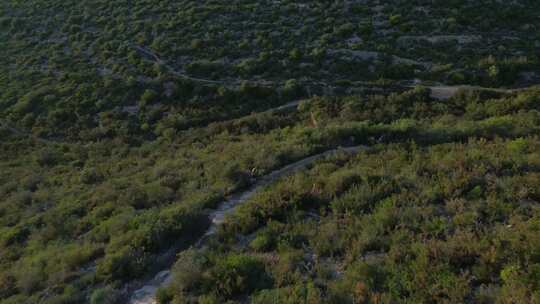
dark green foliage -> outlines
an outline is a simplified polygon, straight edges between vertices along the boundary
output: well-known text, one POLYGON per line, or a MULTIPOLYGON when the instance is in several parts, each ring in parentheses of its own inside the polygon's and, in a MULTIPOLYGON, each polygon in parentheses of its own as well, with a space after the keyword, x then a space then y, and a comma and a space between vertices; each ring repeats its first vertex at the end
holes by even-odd
POLYGON ((94 184, 102 180, 103 176, 93 168, 85 168, 81 173, 80 178, 80 182, 86 184, 94 184))
POLYGON ((112 304, 121 303, 121 299, 117 291, 111 288, 100 288, 93 291, 90 297, 90 304, 112 304))
POLYGON ((246 82, 275 91, 282 89, 288 98, 297 97, 301 89, 291 89, 287 82, 292 79, 319 92, 338 88, 333 84, 337 80, 374 82, 380 78, 403 79, 420 78, 444 82, 475 83, 491 86, 531 83, 530 72, 538 71, 538 20, 535 13, 539 8, 537 1, 522 0, 509 4, 493 2, 479 4, 469 1, 455 1, 450 6, 433 3, 412 3, 396 0, 380 4, 373 0, 361 4, 317 1, 282 4, 235 0, 229 3, 215 3, 211 1, 166 1, 158 4, 143 2, 131 6, 121 3, 114 7, 108 2, 96 3, 34 0, 29 2, 5 2, 1 16, 2 59, 0 117, 36 134, 88 141, 123 134, 124 139, 162 135, 154 130, 167 113, 181 113, 185 120, 182 129, 245 114, 277 102, 277 96, 270 94, 248 94, 240 87, 246 82), (348 56, 347 51, 366 51, 379 53, 376 57, 348 56), (226 88, 230 93, 220 95, 220 88, 226 88), (291 15, 310 22, 296 22, 291 15), (156 118, 154 105, 162 108, 156 118), (102 116, 115 116, 112 121, 102 116))
POLYGON ((222 259, 216 264, 211 272, 212 279, 215 283, 217 293, 226 297, 248 293, 261 289, 269 285, 268 278, 265 272, 263 263, 257 259, 253 257, 242 255, 231 255, 222 259))

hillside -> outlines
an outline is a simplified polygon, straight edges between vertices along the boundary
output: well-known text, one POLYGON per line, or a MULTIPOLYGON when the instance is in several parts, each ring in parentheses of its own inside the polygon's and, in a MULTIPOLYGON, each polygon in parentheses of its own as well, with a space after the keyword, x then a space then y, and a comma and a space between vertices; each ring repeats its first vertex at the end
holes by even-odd
POLYGON ((540 303, 540 21, 538 1, 358 1, 71 1, 7 1, 0 3, 0 199, 0 303, 130 303, 135 304, 168 303, 540 303))

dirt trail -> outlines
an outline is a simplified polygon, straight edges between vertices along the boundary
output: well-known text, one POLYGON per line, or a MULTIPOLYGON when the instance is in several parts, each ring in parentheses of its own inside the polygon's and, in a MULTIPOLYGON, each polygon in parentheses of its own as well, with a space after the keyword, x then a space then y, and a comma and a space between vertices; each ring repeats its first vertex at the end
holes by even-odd
POLYGON ((290 102, 274 108, 269 109, 261 113, 276 112, 281 112, 293 109, 297 107, 299 107, 298 106, 302 100, 297 100, 290 102))
POLYGON ((458 91, 462 90, 471 91, 488 91, 500 93, 512 93, 527 89, 526 88, 520 89, 509 89, 489 88, 477 86, 461 85, 453 86, 439 85, 437 86, 425 86, 431 90, 430 96, 435 99, 440 100, 447 100, 452 97, 456 95, 458 91))
MULTIPOLYGON (((366 146, 358 146, 353 147, 333 149, 304 159, 275 171, 259 179, 250 189, 232 196, 221 204, 217 209, 210 213, 209 217, 212 223, 204 235, 196 242, 195 247, 203 246, 208 237, 215 234, 218 228, 223 222, 227 214, 233 212, 236 207, 247 201, 258 191, 274 182, 278 179, 291 174, 322 158, 340 151, 348 153, 356 153, 367 148, 366 146)), ((152 279, 146 282, 144 286, 133 293, 129 303, 134 304, 156 304, 155 296, 157 289, 170 283, 172 279, 170 270, 165 270, 160 272, 152 279)), ((442 84, 437 84, 425 87, 431 89, 431 97, 440 100, 446 100, 452 97, 460 90, 483 90, 504 93, 514 93, 528 88, 516 89, 502 89, 463 85, 457 86, 450 86, 442 84)), ((267 111, 282 111, 297 107, 300 101, 294 101, 278 107, 267 111)), ((408 87, 412 88, 419 84, 415 82, 415 85, 402 85, 402 87, 408 87)))
MULTIPOLYGON (((460 90, 480 90, 504 93, 512 93, 527 89, 528 88, 512 89, 489 88, 477 86, 461 85, 451 86, 437 83, 436 85, 424 86, 431 89, 431 97, 440 100, 446 100, 452 97, 460 90)), ((203 83, 218 84, 229 87, 238 86, 246 80, 241 80, 219 81, 192 77, 182 72, 176 70, 153 52, 140 46, 134 46, 134 48, 148 57, 148 59, 164 66, 174 75, 180 77, 203 83)), ((355 57, 360 58, 364 60, 369 59, 376 59, 381 55, 377 52, 344 50, 338 49, 340 50, 332 50, 331 53, 348 53, 355 57)), ((431 64, 417 61, 392 55, 393 60, 398 63, 404 63, 416 65, 421 65, 428 68, 431 64)), ((422 83, 422 81, 414 79, 411 86, 411 81, 406 81, 406 84, 400 87, 411 88, 422 83)), ((270 81, 259 80, 254 82, 259 85, 271 86, 277 84, 270 81)), ((318 81, 310 83, 313 84, 317 84, 326 87, 332 87, 332 85, 325 82, 318 81)))
POLYGON ((414 88, 418 86, 427 88, 431 90, 430 96, 435 99, 440 100, 447 100, 456 95, 460 91, 486 91, 498 93, 504 93, 509 94, 524 91, 535 86, 522 87, 513 89, 495 88, 486 87, 470 85, 448 85, 441 83, 433 83, 425 84, 422 80, 418 79, 414 79, 412 80, 402 81, 397 85, 406 88, 414 88))
MULTIPOLYGON (((332 149, 303 159, 274 171, 258 180, 255 184, 246 191, 233 195, 227 200, 222 203, 218 208, 209 215, 209 217, 212 223, 204 235, 199 239, 195 245, 197 247, 203 246, 208 237, 216 233, 217 229, 223 222, 226 216, 235 210, 235 208, 247 201, 258 191, 283 177, 305 168, 310 164, 318 160, 337 153, 342 153, 355 154, 368 148, 368 146, 358 146, 332 149)), ((158 288, 165 286, 170 283, 172 278, 170 270, 163 270, 157 274, 154 278, 145 283, 145 285, 138 290, 134 291, 129 301, 130 304, 156 304, 155 296, 158 288)))
POLYGON ((183 78, 197 82, 212 84, 222 85, 227 86, 237 86, 241 84, 241 81, 228 82, 224 81, 219 81, 199 78, 193 77, 186 74, 177 70, 159 57, 158 55, 151 51, 147 49, 140 46, 135 45, 134 48, 138 51, 151 58, 152 60, 166 68, 170 73, 178 77, 183 78))

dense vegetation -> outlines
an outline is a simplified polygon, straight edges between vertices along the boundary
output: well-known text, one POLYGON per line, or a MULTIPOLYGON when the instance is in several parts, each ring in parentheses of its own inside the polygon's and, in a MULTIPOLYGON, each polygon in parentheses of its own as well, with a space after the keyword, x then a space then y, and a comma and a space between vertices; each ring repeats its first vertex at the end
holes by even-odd
POLYGON ((506 88, 521 87, 540 82, 540 2, 534 0, 498 1, 445 0, 337 1, 200 1, 6 0, 0 2, 0 282, 0 303, 87 303, 98 304, 124 303, 140 282, 175 262, 173 283, 157 293, 160 303, 472 303, 540 303, 540 193, 540 89, 534 88, 518 92, 464 91, 447 101, 432 99, 428 88, 406 86, 420 78, 424 84, 466 84, 506 88), (211 225, 207 215, 231 194, 242 191, 273 170, 330 149, 359 145, 369 148, 358 155, 338 154, 267 187, 236 210, 202 247, 188 249, 211 225))
POLYGON ((420 79, 454 83, 494 86, 522 84, 538 78, 540 37, 539 1, 521 0, 512 2, 459 0, 417 1, 396 0, 380 2, 373 0, 357 3, 346 1, 214 1, 112 1, 41 0, 25 1, 5 0, 0 5, 0 87, 0 117, 22 128, 44 136, 94 141, 106 137, 149 138, 213 120, 245 114, 302 93, 301 87, 314 94, 360 91, 367 84, 381 80, 392 81, 420 79))
MULTIPOLYGON (((294 113, 263 113, 190 131, 174 139, 163 138, 134 147, 120 141, 107 141, 88 145, 41 143, 27 137, 10 139, 2 144, 1 229, 2 295, 8 303, 31 302, 44 297, 52 303, 81 301, 87 297, 88 286, 110 285, 111 290, 157 266, 156 255, 175 243, 186 244, 208 226, 204 210, 214 207, 226 194, 246 186, 256 177, 292 161, 338 145, 369 144, 374 149, 354 159, 332 159, 271 188, 243 207, 224 227, 215 246, 205 250, 205 269, 217 276, 205 276, 206 271, 195 271, 202 276, 187 287, 180 283, 180 295, 187 291, 230 299, 239 294, 271 287, 292 288, 301 282, 310 283, 313 273, 300 271, 297 278, 285 285, 262 269, 272 269, 281 256, 292 250, 335 259, 347 269, 347 262, 358 263, 362 255, 376 253, 385 258, 394 251, 407 263, 414 263, 406 248, 417 246, 454 246, 452 238, 475 237, 477 246, 495 238, 505 238, 506 226, 534 225, 537 200, 540 91, 530 91, 514 96, 487 96, 483 93, 463 94, 449 101, 432 101, 427 90, 419 88, 399 95, 333 98, 316 98, 304 101, 294 113), (243 284, 252 275, 265 276, 266 285, 251 286, 243 284), (239 250, 233 243, 238 234, 255 238, 239 250), (213 283, 230 281, 233 286, 220 287, 213 283), (261 258, 261 252, 270 252, 274 258, 261 258), (227 266, 242 272, 227 274, 227 266), (228 261, 224 266, 215 261, 228 261)), ((450 281, 468 287, 499 284, 501 267, 518 267, 515 271, 533 276, 537 257, 534 239, 520 239, 524 247, 521 254, 517 245, 503 245, 493 253, 498 264, 484 270, 484 280, 471 278, 486 247, 470 248, 470 255, 447 264, 427 264, 447 269, 450 281)), ((415 286, 405 273, 392 268, 376 283, 365 282, 366 291, 379 293, 385 297, 409 297, 427 300, 432 294, 413 294, 403 286, 391 290, 388 283, 415 286), (404 282, 389 282, 390 277, 404 282)), ((425 284, 438 291, 437 278, 426 279, 425 284)), ((511 281, 526 290, 533 285, 511 281)), ((329 295, 319 286, 320 295, 329 295)), ((432 269, 419 269, 430 274, 432 269)))
POLYGON ((243 301, 247 296, 252 303, 535 303, 540 302, 540 155, 539 151, 540 91, 515 97, 497 99, 462 96, 445 103, 433 102, 415 94, 388 97, 375 104, 370 100, 354 97, 322 103, 312 103, 311 114, 319 105, 326 109, 339 109, 329 121, 348 119, 339 126, 350 125, 359 138, 382 129, 390 142, 376 145, 354 157, 344 155, 320 161, 308 171, 298 173, 271 186, 243 205, 225 222, 216 238, 202 249, 186 251, 179 256, 173 285, 159 294, 163 303, 217 303, 243 301))

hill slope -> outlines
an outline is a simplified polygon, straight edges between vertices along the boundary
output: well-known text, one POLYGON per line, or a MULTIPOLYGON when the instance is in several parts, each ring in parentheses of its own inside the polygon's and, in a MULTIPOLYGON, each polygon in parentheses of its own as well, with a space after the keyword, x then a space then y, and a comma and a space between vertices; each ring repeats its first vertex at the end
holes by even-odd
POLYGON ((138 298, 140 288, 151 286, 150 301, 181 303, 306 303, 442 303, 535 303, 539 298, 538 202, 540 101, 539 80, 539 1, 375 1, 109 1, 9 0, 0 2, 0 200, 0 303, 124 303, 138 298), (169 284, 155 284, 155 275, 172 269, 169 284))

